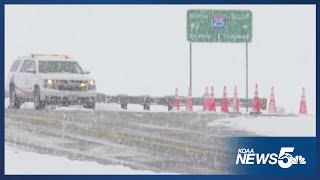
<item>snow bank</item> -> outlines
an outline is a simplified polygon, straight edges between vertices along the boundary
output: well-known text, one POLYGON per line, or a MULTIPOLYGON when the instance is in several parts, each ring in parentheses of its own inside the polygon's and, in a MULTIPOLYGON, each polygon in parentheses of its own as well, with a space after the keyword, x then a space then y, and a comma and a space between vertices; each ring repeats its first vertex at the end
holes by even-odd
MULTIPOLYGON (((119 111, 140 112, 168 112, 168 107, 163 105, 158 105, 154 104, 150 106, 150 111, 144 110, 143 111, 143 106, 139 104, 129 104, 128 103, 126 111, 125 109, 121 109, 120 104, 114 103, 96 103, 96 107, 95 110, 98 111, 119 111)), ((73 111, 77 110, 86 111, 93 111, 90 109, 86 109, 81 105, 73 105, 68 107, 50 106, 45 107, 50 110, 67 111, 73 111)), ((201 105, 194 105, 193 108, 193 112, 200 113, 213 113, 211 112, 203 112, 203 106, 201 105)), ((26 102, 21 105, 22 110, 23 109, 34 109, 34 105, 33 102, 26 102)), ((240 112, 243 114, 247 114, 251 111, 251 107, 249 107, 249 112, 246 112, 246 108, 244 107, 240 107, 240 112)), ((8 108, 10 103, 9 98, 5 98, 5 108, 8 108)), ((185 112, 186 111, 186 107, 184 105, 179 107, 181 112, 185 112)), ((220 106, 216 106, 216 113, 220 114, 221 112, 221 108, 220 106)), ((290 111, 292 115, 293 114, 298 114, 298 111, 290 111)), ((268 112, 265 110, 261 110, 264 114, 268 112)), ((229 111, 231 112, 233 111, 231 107, 229 107, 229 111)), ((284 111, 283 114, 289 114, 284 111)))
POLYGON ((75 161, 70 160, 64 157, 59 157, 41 154, 36 153, 32 152, 28 152, 16 149, 12 144, 6 143, 5 146, 5 175, 13 174, 17 175, 18 174, 71 174, 158 174, 152 171, 138 170, 134 170, 130 168, 119 165, 105 165, 99 164, 95 162, 75 161))
POLYGON ((315 115, 308 115, 306 116, 287 117, 271 116, 255 117, 253 116, 241 117, 226 119, 216 120, 208 124, 208 126, 221 126, 228 127, 234 129, 244 130, 256 133, 257 135, 268 136, 299 136, 316 137, 316 120, 315 115))
MULTIPOLYGON (((139 111, 149 112, 149 111, 143 110, 143 106, 138 104, 128 104, 127 106, 127 110, 123 109, 121 109, 120 104, 114 103, 104 103, 106 104, 101 103, 97 103, 96 106, 96 110, 114 111, 126 111, 141 112, 139 111)), ((168 112, 168 108, 167 106, 159 105, 151 105, 150 107, 150 112, 168 112)))
MULTIPOLYGON (((143 110, 143 106, 138 104, 128 104, 127 106, 127 110, 123 109, 121 109, 120 104, 114 103, 96 103, 96 107, 95 110, 100 111, 121 111, 140 112, 168 112, 168 107, 163 105, 151 105, 150 110, 150 111, 143 110)), ((86 109, 81 105, 71 105, 73 106, 65 107, 51 106, 47 106, 47 109, 57 110, 66 111, 82 110, 83 111, 93 111, 90 109, 86 109)), ((21 105, 22 110, 23 109, 34 109, 34 104, 31 102, 26 102, 21 105)), ((197 112, 202 111, 202 106, 194 106, 194 111, 197 112)), ((5 98, 5 108, 8 108, 10 103, 9 98, 5 98)), ((181 106, 180 108, 182 112, 183 111, 185 110, 185 106, 181 106)))
MULTIPOLYGON (((21 104, 21 108, 26 109, 34 109, 34 103, 30 102, 25 102, 27 103, 23 103, 21 104)), ((10 104, 10 99, 9 98, 5 98, 5 106, 3 107, 8 108, 10 104)))

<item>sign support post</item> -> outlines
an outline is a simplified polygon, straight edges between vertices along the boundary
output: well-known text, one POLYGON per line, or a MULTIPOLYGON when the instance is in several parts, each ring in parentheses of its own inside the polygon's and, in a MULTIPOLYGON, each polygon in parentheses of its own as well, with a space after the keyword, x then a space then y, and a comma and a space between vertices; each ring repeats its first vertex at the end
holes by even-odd
POLYGON ((246 43, 246 112, 248 112, 248 103, 249 105, 248 98, 248 43, 246 43))
POLYGON ((190 49, 189 47, 190 53, 190 87, 188 88, 192 89, 192 44, 190 41, 190 49))

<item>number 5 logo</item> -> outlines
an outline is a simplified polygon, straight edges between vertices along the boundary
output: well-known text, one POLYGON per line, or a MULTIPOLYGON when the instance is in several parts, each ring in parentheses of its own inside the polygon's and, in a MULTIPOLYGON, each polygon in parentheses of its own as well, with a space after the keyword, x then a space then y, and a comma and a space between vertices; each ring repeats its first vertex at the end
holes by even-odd
POLYGON ((282 147, 280 150, 278 163, 281 168, 288 168, 292 166, 292 162, 293 156, 289 153, 292 153, 294 151, 294 147, 282 147))

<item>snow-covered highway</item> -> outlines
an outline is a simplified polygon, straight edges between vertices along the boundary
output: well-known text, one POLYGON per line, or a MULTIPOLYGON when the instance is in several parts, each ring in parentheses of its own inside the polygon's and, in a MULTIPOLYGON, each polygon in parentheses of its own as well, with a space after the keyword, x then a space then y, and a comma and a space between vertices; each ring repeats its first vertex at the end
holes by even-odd
MULTIPOLYGON (((6 142, 14 144, 21 149, 28 151, 66 157, 72 160, 93 161, 105 165, 121 165, 136 170, 149 171, 157 173, 163 172, 185 174, 221 174, 232 173, 225 165, 225 161, 229 159, 228 146, 222 138, 233 136, 247 136, 266 135, 258 126, 248 126, 255 122, 256 117, 245 114, 204 113, 200 112, 191 113, 185 112, 146 112, 103 110, 93 110, 73 109, 69 110, 61 109, 40 111, 26 108, 22 109, 5 109, 5 138, 6 142), (241 121, 245 121, 247 125, 241 126, 241 121), (245 119, 251 119, 250 123, 245 119)), ((306 121, 300 116, 287 115, 286 119, 295 119, 299 121, 291 121, 301 126, 304 122, 310 127, 315 127, 313 117, 305 116, 306 121)), ((257 123, 270 119, 282 121, 283 116, 267 117, 257 123)), ((269 135, 282 135, 276 132, 269 135)), ((291 124, 287 124, 288 130, 291 124)))
POLYGON ((6 109, 5 127, 6 141, 19 145, 27 150, 45 153, 53 155, 64 156, 73 159, 91 161, 95 161, 102 164, 115 164, 127 166, 133 169, 147 170, 158 172, 209 174, 214 173, 227 173, 226 167, 220 162, 228 157, 221 148, 226 148, 220 138, 223 135, 232 135, 247 134, 243 131, 218 129, 207 126, 207 123, 213 119, 225 117, 230 115, 199 114, 187 113, 148 113, 140 112, 70 111, 37 111, 29 109, 14 110, 10 109, 6 109))

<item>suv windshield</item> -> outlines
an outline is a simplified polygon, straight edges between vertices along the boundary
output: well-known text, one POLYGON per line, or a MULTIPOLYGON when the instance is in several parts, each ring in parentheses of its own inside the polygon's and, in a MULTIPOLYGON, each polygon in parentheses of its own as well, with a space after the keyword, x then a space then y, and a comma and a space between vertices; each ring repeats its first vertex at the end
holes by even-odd
POLYGON ((39 61, 39 72, 42 73, 70 73, 83 74, 83 70, 82 69, 77 62, 67 61, 39 61))

